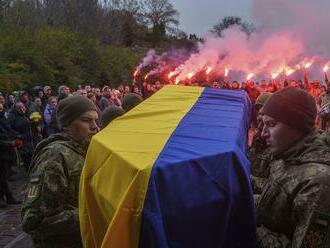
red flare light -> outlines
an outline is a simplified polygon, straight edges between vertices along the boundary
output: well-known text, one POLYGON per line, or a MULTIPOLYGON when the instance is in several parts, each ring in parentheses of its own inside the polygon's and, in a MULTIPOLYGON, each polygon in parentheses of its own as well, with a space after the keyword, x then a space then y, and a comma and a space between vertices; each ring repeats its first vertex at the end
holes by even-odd
POLYGON ((175 72, 170 72, 168 75, 168 79, 170 79, 174 76, 175 72))
POLYGON ((135 77, 138 75, 139 71, 137 70, 136 69, 133 75, 135 77))
POLYGON ((290 76, 291 74, 295 72, 296 71, 290 68, 288 68, 285 73, 287 75, 285 76, 290 76))
POLYGON ((328 71, 329 67, 330 66, 326 65, 323 67, 323 71, 326 72, 328 71))
POLYGON ((229 73, 229 71, 226 67, 225 69, 225 77, 227 77, 229 73))
POLYGON ((144 78, 144 80, 147 80, 149 75, 147 74, 144 78))
POLYGON ((195 75, 193 74, 195 73, 191 72, 189 73, 188 74, 188 79, 190 79, 195 75))
POLYGON ((208 67, 206 71, 207 76, 212 70, 212 67, 208 67))
POLYGON ((254 76, 254 73, 249 73, 246 79, 249 80, 254 76))
POLYGON ((311 67, 312 63, 313 62, 309 62, 305 64, 305 68, 307 69, 311 67))
POLYGON ((278 77, 279 73, 272 73, 272 79, 276 79, 278 77))

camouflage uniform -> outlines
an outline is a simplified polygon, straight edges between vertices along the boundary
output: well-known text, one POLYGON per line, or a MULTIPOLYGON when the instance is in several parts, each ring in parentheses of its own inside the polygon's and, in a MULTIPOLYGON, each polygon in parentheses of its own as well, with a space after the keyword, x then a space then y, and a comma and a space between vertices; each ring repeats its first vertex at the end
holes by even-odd
POLYGON ((270 176, 257 205, 257 234, 259 247, 306 247, 301 246, 307 232, 311 216, 314 212, 319 211, 329 215, 330 209, 330 138, 326 133, 318 131, 314 131, 279 157, 275 158, 271 163, 270 176))
POLYGON ((253 185, 254 193, 257 194, 261 194, 262 190, 264 187, 266 183, 269 176, 269 165, 271 161, 272 156, 271 155, 267 148, 267 146, 265 142, 260 136, 260 132, 258 129, 253 139, 253 144, 252 142, 251 146, 248 151, 248 158, 251 164, 251 177, 253 185))
POLYGON ((27 186, 27 191, 22 210, 22 222, 23 230, 31 235, 34 241, 36 247, 82 247, 80 235, 78 205, 79 181, 87 148, 87 144, 80 144, 67 134, 63 133, 59 133, 51 136, 43 141, 37 146, 31 166, 30 176, 30 180, 27 186))

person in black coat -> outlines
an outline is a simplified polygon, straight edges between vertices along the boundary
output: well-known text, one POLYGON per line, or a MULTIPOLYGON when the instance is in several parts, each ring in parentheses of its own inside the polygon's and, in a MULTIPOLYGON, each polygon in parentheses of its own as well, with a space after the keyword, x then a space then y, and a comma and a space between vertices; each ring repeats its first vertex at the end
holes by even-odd
POLYGON ((33 152, 34 146, 37 145, 33 143, 33 135, 31 123, 27 115, 27 110, 25 106, 22 102, 18 102, 14 104, 14 109, 9 113, 8 120, 11 127, 14 130, 20 135, 23 141, 23 145, 20 151, 24 165, 27 170, 30 164, 33 152))
POLYGON ((2 104, 0 104, 0 207, 2 208, 7 206, 7 204, 19 204, 20 202, 16 200, 13 196, 11 191, 10 191, 7 178, 8 174, 9 167, 9 163, 13 161, 11 157, 14 152, 14 146, 19 142, 14 142, 17 138, 17 133, 11 129, 9 124, 5 116, 4 108, 2 104))

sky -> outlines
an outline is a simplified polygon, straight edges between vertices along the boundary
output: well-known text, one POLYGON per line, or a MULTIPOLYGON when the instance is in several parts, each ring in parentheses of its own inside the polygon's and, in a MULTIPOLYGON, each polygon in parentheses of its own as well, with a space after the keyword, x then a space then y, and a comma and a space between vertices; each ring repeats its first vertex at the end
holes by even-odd
POLYGON ((215 23, 219 20, 226 16, 237 16, 241 17, 245 21, 252 21, 252 0, 170 0, 174 6, 174 7, 180 14, 180 23, 179 28, 188 33, 195 33, 200 36, 201 36, 210 30, 215 23))

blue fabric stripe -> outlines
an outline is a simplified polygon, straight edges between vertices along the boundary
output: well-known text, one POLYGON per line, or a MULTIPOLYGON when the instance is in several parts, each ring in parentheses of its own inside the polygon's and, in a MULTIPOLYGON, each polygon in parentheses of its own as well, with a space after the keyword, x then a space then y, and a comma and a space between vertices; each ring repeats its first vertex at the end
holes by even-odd
POLYGON ((163 150, 154 164, 151 174, 143 212, 140 241, 140 248, 158 247, 256 247, 255 233, 255 218, 253 196, 249 176, 249 163, 245 156, 247 145, 247 132, 250 120, 251 105, 247 95, 242 91, 205 89, 191 110, 187 113, 171 136, 163 150))

